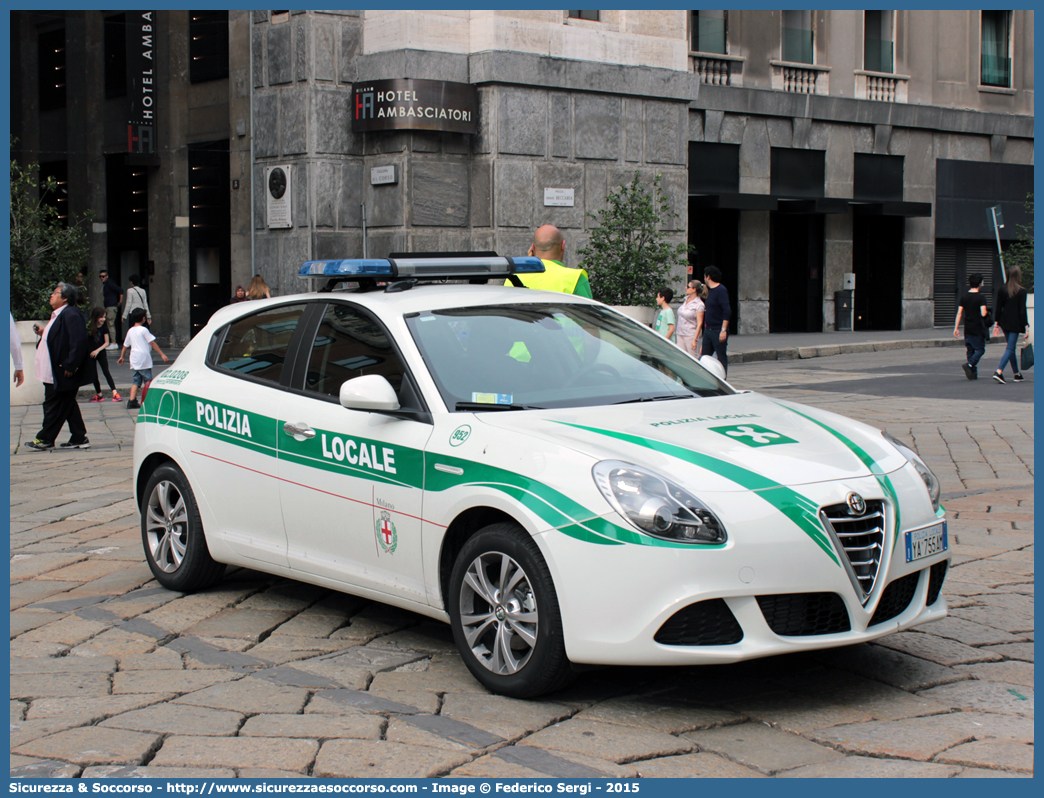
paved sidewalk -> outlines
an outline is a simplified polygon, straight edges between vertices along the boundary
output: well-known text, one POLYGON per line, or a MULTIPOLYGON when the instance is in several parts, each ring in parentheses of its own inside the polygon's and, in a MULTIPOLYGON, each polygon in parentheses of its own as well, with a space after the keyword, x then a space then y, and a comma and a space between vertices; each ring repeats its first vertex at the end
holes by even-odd
POLYGON ((729 340, 729 362, 746 363, 768 360, 787 360, 875 352, 892 351, 901 349, 964 346, 963 338, 957 339, 952 336, 952 328, 932 328, 915 330, 805 333, 779 333, 756 335, 737 335, 729 340))
POLYGON ((875 643, 719 667, 687 668, 608 668, 586 672, 570 688, 539 701, 517 701, 487 694, 462 666, 447 626, 383 605, 242 569, 232 570, 217 588, 186 596, 159 588, 144 562, 130 474, 134 417, 121 403, 82 404, 92 449, 30 453, 19 447, 41 424, 40 407, 11 408, 11 776, 116 777, 675 777, 1025 777, 1033 772, 1033 413, 998 392, 1032 386, 1000 386, 986 398, 941 402, 912 396, 896 401, 839 389, 853 379, 912 369, 915 355, 952 363, 953 352, 889 350, 835 357, 810 380, 807 361, 745 363, 729 375, 739 385, 859 417, 913 443, 940 474, 955 562, 944 587, 952 617, 875 643))

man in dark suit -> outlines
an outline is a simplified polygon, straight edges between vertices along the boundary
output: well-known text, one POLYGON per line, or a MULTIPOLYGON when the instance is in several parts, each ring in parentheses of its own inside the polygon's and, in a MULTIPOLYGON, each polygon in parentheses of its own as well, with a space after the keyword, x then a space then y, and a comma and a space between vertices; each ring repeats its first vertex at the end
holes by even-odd
POLYGON ((34 329, 41 338, 37 345, 35 361, 37 377, 44 386, 43 425, 35 440, 26 444, 26 449, 43 451, 54 448, 54 442, 64 424, 68 423, 71 435, 70 440, 60 445, 62 449, 90 448, 86 430, 77 402, 77 391, 83 379, 83 365, 87 355, 88 342, 85 319, 76 306, 80 292, 74 284, 58 283, 49 300, 53 311, 45 329, 34 324, 34 329))

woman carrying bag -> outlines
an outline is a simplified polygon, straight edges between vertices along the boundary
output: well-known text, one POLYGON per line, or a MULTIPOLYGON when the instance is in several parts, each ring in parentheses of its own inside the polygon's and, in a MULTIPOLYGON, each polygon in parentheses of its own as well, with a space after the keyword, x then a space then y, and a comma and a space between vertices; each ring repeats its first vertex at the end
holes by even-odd
POLYGON ((997 370, 992 377, 995 381, 1002 384, 1006 382, 1003 372, 1006 365, 1010 361, 1014 373, 1013 382, 1024 381, 1016 354, 1016 349, 1019 335, 1025 332, 1028 342, 1029 338, 1029 327, 1027 309, 1027 300, 1028 294, 1021 284, 1022 275, 1019 267, 1013 266, 1007 269, 1008 275, 1007 282, 997 292, 994 310, 996 320, 995 329, 999 328, 1006 340, 1006 348, 997 370))
POLYGON ((139 286, 139 279, 137 275, 131 275, 128 279, 129 286, 124 298, 124 305, 122 315, 124 331, 129 331, 132 325, 129 322, 130 313, 135 309, 140 308, 144 310, 146 315, 146 326, 151 325, 151 315, 145 290, 139 286))

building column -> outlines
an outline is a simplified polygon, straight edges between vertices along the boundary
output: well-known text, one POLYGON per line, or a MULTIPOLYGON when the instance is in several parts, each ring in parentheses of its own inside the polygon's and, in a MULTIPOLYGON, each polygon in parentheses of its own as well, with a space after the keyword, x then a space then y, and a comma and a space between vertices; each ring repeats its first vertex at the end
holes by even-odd
POLYGON ((739 229, 739 244, 738 283, 734 294, 742 320, 743 334, 754 335, 769 333, 770 259, 770 211, 744 211, 740 214, 739 229))

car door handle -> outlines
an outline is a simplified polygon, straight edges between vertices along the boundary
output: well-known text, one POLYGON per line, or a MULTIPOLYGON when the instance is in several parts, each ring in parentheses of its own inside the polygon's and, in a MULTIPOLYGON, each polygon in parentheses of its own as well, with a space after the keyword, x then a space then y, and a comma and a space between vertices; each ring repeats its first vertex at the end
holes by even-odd
POLYGON ((291 422, 285 422, 283 426, 284 433, 292 437, 296 440, 301 441, 314 438, 316 433, 313 429, 309 427, 306 423, 302 422, 295 424, 291 422))

